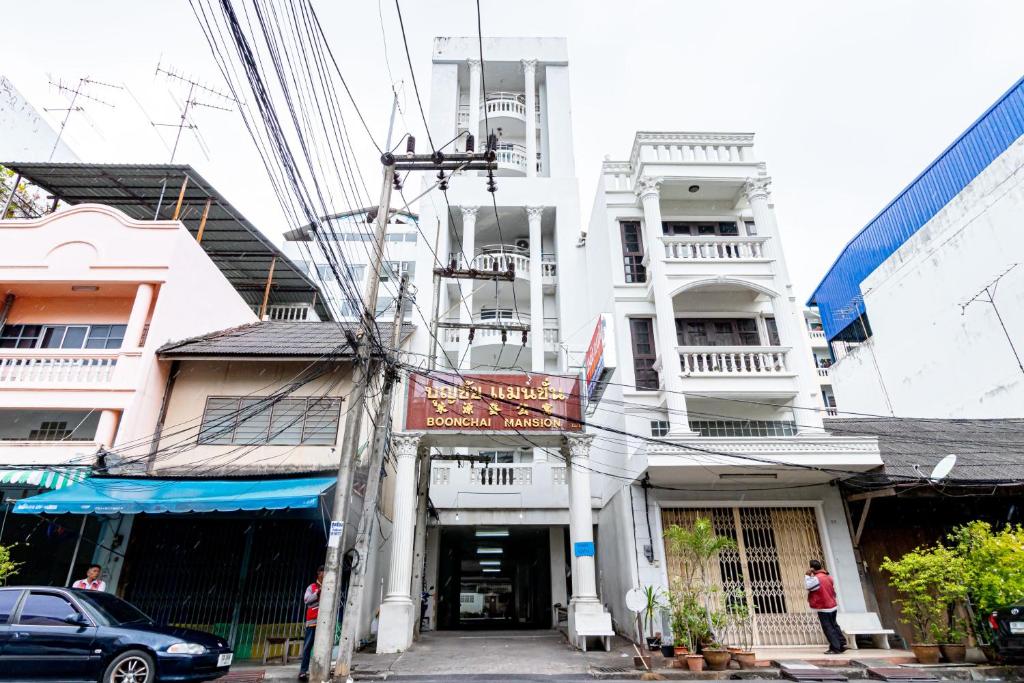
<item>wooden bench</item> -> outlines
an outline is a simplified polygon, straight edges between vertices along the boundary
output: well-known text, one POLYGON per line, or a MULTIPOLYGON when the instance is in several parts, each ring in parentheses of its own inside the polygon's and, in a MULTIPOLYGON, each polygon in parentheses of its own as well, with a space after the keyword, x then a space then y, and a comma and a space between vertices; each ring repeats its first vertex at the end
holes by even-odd
POLYGON ((303 642, 303 637, 285 636, 268 636, 264 640, 262 664, 267 664, 269 660, 280 659, 282 664, 287 665, 291 656, 290 652, 292 645, 300 645, 300 649, 303 642), (282 651, 281 655, 270 655, 271 648, 276 646, 282 646, 282 651))
POLYGON ((870 636, 875 646, 881 649, 890 649, 889 637, 895 634, 895 630, 883 628, 877 614, 872 612, 859 613, 851 612, 838 612, 837 620, 841 630, 846 635, 849 649, 858 649, 856 635, 870 636))

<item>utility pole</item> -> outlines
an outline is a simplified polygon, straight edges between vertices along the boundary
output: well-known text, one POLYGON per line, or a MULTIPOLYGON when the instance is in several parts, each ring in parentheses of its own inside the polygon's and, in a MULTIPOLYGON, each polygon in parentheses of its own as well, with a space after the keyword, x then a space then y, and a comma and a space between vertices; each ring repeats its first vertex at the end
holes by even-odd
MULTIPOLYGON (((392 188, 401 188, 395 171, 426 171, 493 170, 496 166, 496 136, 490 135, 485 153, 472 153, 472 136, 467 139, 467 152, 445 155, 440 150, 428 155, 415 155, 415 138, 408 135, 405 155, 399 159, 388 150, 380 157, 385 170, 376 220, 376 230, 362 316, 362 324, 358 343, 352 396, 339 465, 320 600, 320 604, 309 673, 311 683, 328 683, 331 679, 331 659, 340 598, 344 531, 350 496, 355 452, 366 401, 366 390, 373 373, 370 367, 370 345, 375 329, 375 315, 390 207, 392 188)), ((372 503, 371 510, 376 507, 376 495, 371 496, 369 489, 364 503, 372 503)), ((340 655, 339 664, 349 667, 351 655, 340 655)), ((392 359, 384 357, 383 362, 389 365, 392 359)))
POLYGON ((333 673, 337 679, 346 680, 350 677, 351 661, 358 638, 368 562, 383 467, 391 430, 391 414, 398 373, 396 368, 401 339, 401 332, 408 286, 408 275, 402 275, 396 305, 391 348, 395 355, 394 361, 386 364, 382 398, 378 409, 369 464, 368 478, 355 548, 355 564, 352 569, 343 619, 338 659, 333 673))
POLYGON ((361 436, 361 423, 366 401, 366 389, 372 375, 370 368, 370 341, 374 335, 376 309, 385 236, 395 175, 395 161, 392 155, 386 153, 382 159, 385 169, 376 222, 374 245, 362 315, 362 323, 357 350, 353 382, 352 402, 346 422, 345 439, 341 451, 323 580, 320 596, 320 606, 310 667, 310 680, 316 683, 325 683, 331 679, 331 661, 340 597, 345 524, 348 510, 355 462, 356 444, 361 436))

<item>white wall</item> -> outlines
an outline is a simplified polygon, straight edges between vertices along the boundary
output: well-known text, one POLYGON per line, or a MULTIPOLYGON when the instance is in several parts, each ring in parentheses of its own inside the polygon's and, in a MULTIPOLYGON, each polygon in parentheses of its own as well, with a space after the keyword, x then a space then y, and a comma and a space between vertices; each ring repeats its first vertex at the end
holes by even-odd
POLYGON ((841 410, 886 415, 892 413, 902 416, 942 418, 1007 418, 1024 416, 1024 377, 1007 339, 1008 334, 1024 359, 1024 263, 1013 268, 1000 280, 995 299, 1007 333, 1002 330, 993 306, 978 300, 964 308, 960 307, 1015 263, 1024 262, 1024 138, 1019 139, 861 284, 873 334, 870 344, 863 345, 832 367, 833 387, 841 410))
POLYGON ((78 156, 62 141, 54 148, 57 133, 32 105, 24 99, 11 81, 0 75, 0 159, 8 161, 31 162, 43 162, 50 160, 57 162, 79 162, 78 156))

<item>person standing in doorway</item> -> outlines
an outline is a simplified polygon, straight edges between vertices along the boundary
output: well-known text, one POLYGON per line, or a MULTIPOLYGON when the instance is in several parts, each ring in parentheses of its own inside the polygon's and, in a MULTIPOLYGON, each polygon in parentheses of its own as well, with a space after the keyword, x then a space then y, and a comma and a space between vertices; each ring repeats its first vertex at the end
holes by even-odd
POLYGON ((89 590, 106 591, 106 583, 101 579, 102 567, 96 563, 89 566, 85 578, 77 581, 72 584, 72 588, 89 590))
POLYGON ((308 681, 308 673, 315 636, 319 607, 320 594, 324 573, 324 568, 322 564, 317 570, 315 582, 311 584, 306 588, 303 598, 305 609, 305 632, 299 673, 298 677, 300 681, 308 681))
POLYGON ((838 607, 834 582, 831 576, 823 567, 820 561, 811 559, 805 577, 805 587, 808 593, 808 606, 817 613, 824 634, 829 644, 829 649, 823 654, 840 654, 848 649, 846 640, 837 622, 837 615, 838 607))

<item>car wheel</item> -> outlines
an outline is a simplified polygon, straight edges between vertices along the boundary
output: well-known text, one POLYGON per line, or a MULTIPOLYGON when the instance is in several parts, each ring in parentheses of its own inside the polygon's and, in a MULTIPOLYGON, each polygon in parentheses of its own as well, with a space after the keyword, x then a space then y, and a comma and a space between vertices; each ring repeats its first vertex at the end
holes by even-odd
POLYGON ((145 652, 140 650, 129 650, 115 657, 108 666, 102 678, 102 683, 156 683, 156 671, 153 658, 145 652))

